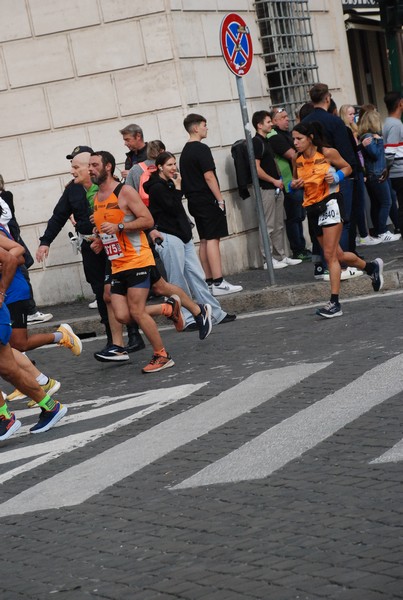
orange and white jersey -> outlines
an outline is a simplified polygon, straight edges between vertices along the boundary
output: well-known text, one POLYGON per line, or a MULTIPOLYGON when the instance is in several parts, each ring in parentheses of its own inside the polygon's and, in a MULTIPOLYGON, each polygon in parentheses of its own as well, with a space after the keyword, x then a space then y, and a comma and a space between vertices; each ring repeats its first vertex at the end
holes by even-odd
POLYGON ((303 155, 299 155, 296 160, 297 177, 303 179, 304 185, 304 195, 303 206, 308 206, 318 202, 333 192, 339 191, 339 186, 335 184, 328 184, 324 178, 330 172, 335 172, 335 169, 329 163, 323 154, 317 152, 309 159, 303 157, 303 155))
POLYGON ((119 232, 111 235, 101 232, 101 226, 103 222, 107 222, 116 224, 123 223, 128 223, 136 218, 133 214, 126 215, 119 206, 117 197, 113 192, 107 199, 100 202, 97 194, 94 199, 94 218, 96 226, 107 255, 112 264, 112 273, 117 273, 123 271, 155 265, 155 261, 146 236, 144 232, 140 230, 130 232, 126 231, 119 232))

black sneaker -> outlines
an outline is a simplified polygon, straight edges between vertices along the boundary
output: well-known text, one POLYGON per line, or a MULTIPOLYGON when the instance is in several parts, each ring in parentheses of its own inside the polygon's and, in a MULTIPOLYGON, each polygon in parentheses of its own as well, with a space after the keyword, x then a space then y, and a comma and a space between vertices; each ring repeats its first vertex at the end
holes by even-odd
POLYGON ((232 314, 226 313, 225 317, 218 323, 221 324, 232 322, 237 319, 235 314, 232 314))
POLYGON ((211 332, 212 328, 211 311, 212 313, 211 304, 199 304, 201 310, 201 314, 195 317, 195 321, 198 326, 199 330, 199 339, 204 340, 211 332))
POLYGON ((372 263, 374 266, 374 270, 370 277, 372 281, 372 286, 374 291, 377 292, 381 290, 383 286, 384 281, 383 274, 383 268, 384 264, 382 258, 376 258, 372 263))
POLYGON ((325 270, 322 264, 320 263, 316 263, 314 267, 314 278, 318 280, 323 280, 325 272, 325 270))
POLYGON ((326 318, 330 318, 342 316, 343 312, 342 312, 340 304, 336 304, 335 302, 329 301, 323 308, 317 309, 316 314, 322 317, 326 318))
POLYGON ((122 347, 115 345, 110 345, 98 352, 94 353, 94 358, 101 362, 120 362, 129 360, 129 356, 126 350, 122 347))
POLYGON ((7 439, 17 431, 21 426, 21 422, 18 420, 16 420, 14 413, 11 413, 11 418, 7 419, 4 415, 0 416, 0 441, 3 441, 7 439))
POLYGON ((41 407, 41 413, 37 424, 31 428, 30 427, 30 432, 34 434, 46 432, 55 425, 58 421, 62 419, 68 411, 67 407, 63 406, 60 402, 56 402, 56 405, 53 410, 47 411, 41 407))
POLYGON ((137 327, 130 325, 132 326, 127 326, 128 342, 124 349, 125 352, 130 353, 136 352, 141 350, 145 348, 145 344, 143 339, 137 327))

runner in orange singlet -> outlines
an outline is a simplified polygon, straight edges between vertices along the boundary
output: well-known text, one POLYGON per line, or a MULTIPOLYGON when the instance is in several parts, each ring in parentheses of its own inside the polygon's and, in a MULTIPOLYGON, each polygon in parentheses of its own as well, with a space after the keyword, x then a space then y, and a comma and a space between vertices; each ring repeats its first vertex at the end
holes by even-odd
POLYGON ((337 150, 327 147, 322 138, 322 131, 319 123, 313 122, 306 124, 300 123, 295 126, 292 132, 295 147, 298 153, 293 162, 293 179, 290 184, 290 190, 304 188, 304 200, 303 205, 306 207, 310 229, 314 232, 323 250, 330 274, 331 295, 330 300, 323 308, 317 310, 317 314, 325 318, 331 318, 343 315, 339 301, 341 262, 361 269, 371 278, 374 291, 379 291, 383 285, 383 260, 378 258, 371 262, 366 262, 353 253, 343 251, 340 246, 340 241, 344 219, 343 197, 339 191, 338 183, 351 173, 351 167, 341 156, 337 150))
POLYGON ((89 169, 92 181, 100 187, 94 199, 94 220, 99 237, 94 246, 102 242, 112 266, 111 295, 112 306, 117 320, 122 323, 136 321, 143 331, 153 348, 153 356, 149 364, 141 370, 145 373, 156 372, 174 365, 174 361, 166 351, 153 316, 163 314, 173 321, 177 330, 181 331, 185 324, 180 310, 182 304, 191 311, 199 325, 202 340, 211 329, 204 314, 204 307, 195 303, 179 288, 168 283, 163 279, 155 266, 155 261, 144 231, 152 227, 154 223, 151 214, 136 191, 130 186, 120 184, 114 179, 115 159, 109 152, 99 151, 91 155, 89 169), (166 303, 145 307, 150 287, 158 294, 169 297, 166 303), (207 333, 203 338, 202 331, 207 333))

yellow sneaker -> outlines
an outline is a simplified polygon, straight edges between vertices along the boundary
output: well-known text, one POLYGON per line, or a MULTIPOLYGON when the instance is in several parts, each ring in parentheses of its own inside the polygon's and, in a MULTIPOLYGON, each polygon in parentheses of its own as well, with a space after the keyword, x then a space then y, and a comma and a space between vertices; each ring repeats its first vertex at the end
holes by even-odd
POLYGON ((59 326, 57 331, 62 333, 62 338, 58 344, 67 348, 70 349, 75 356, 79 356, 82 351, 82 343, 78 336, 74 333, 70 325, 64 323, 59 326))
POLYGON ((11 401, 23 399, 27 397, 26 395, 21 392, 17 389, 16 388, 13 392, 6 396, 6 400, 9 401, 11 401))
MULTIPOLYGON (((49 378, 49 380, 46 384, 41 386, 45 393, 49 396, 51 396, 60 389, 61 385, 59 381, 49 378)), ((30 400, 27 404, 27 407, 32 408, 37 406, 37 404, 34 400, 30 400)))

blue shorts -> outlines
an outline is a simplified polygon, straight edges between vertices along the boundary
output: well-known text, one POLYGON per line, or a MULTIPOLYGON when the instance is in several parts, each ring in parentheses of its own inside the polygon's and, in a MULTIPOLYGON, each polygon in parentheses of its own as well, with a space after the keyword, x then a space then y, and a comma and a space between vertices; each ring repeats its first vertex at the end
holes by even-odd
POLYGON ((6 346, 10 339, 12 331, 11 324, 10 314, 6 305, 4 303, 0 309, 0 343, 6 346))

